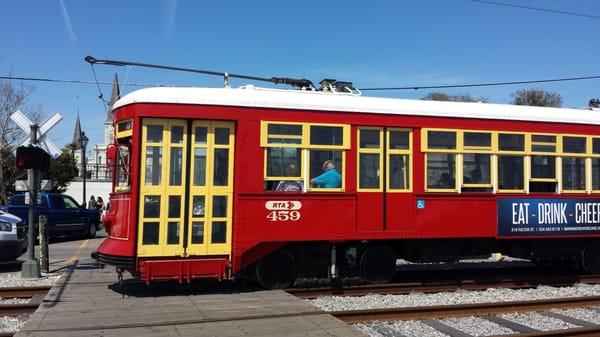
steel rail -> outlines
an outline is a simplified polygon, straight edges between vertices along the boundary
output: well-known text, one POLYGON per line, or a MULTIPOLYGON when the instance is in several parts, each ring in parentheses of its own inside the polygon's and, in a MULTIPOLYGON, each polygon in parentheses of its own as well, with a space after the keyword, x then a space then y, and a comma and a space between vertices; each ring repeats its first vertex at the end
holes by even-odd
POLYGON ((557 286, 569 286, 575 283, 597 284, 600 283, 600 275, 582 275, 575 279, 567 277, 542 277, 538 276, 525 279, 511 279, 494 281, 486 280, 461 280, 425 283, 417 282, 384 284, 372 285, 373 284, 344 287, 339 289, 330 287, 308 288, 297 288, 287 289, 287 292, 297 297, 304 299, 312 299, 322 296, 363 296, 371 294, 386 294, 390 295, 403 294, 407 294, 413 292, 433 293, 438 292, 462 290, 484 290, 490 288, 497 288, 518 289, 533 288, 540 285, 557 286))
POLYGON ((46 296, 46 295, 52 287, 50 286, 37 286, 35 287, 0 287, 0 298, 25 298, 37 296, 46 296))
POLYGON ((18 316, 24 314, 28 314, 32 313, 36 311, 40 304, 39 302, 35 303, 13 304, 0 304, 0 316, 18 316))
POLYGON ((529 337, 595 337, 600 336, 600 324, 599 326, 587 327, 574 328, 564 329, 533 332, 521 333, 511 335, 507 335, 489 336, 492 337, 504 337, 508 336, 529 337))
POLYGON ((462 317, 519 312, 536 311, 560 308, 577 308, 596 305, 600 305, 600 296, 589 296, 587 297, 563 298, 523 301, 513 301, 475 304, 448 305, 436 306, 412 307, 361 310, 341 311, 332 311, 328 313, 338 318, 347 323, 356 323, 377 321, 411 320, 444 318, 453 317, 462 317))

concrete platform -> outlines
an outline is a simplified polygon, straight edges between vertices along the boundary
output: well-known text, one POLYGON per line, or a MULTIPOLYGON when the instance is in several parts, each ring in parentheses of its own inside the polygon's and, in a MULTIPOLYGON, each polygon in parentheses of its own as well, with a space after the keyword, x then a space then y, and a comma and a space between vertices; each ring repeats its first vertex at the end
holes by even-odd
MULTIPOLYGON (((84 258, 71 267, 66 267, 64 275, 46 297, 42 305, 16 336, 117 336, 121 337, 146 336, 257 336, 364 336, 354 328, 331 316, 320 312, 309 304, 283 291, 260 291, 236 292, 235 288, 219 293, 210 293, 198 286, 181 288, 175 283, 164 284, 148 287, 136 282, 126 282, 121 288, 116 281, 116 275, 113 268, 100 269, 91 259, 84 258)), ((86 251, 80 256, 89 256, 86 251)))

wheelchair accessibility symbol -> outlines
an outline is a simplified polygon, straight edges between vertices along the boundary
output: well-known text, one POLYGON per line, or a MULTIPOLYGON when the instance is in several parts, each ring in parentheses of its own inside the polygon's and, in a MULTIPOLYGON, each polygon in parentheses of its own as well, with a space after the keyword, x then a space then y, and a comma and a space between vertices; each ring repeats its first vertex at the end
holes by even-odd
POLYGON ((417 200, 417 204, 416 205, 418 209, 424 209, 425 207, 425 200, 417 200))

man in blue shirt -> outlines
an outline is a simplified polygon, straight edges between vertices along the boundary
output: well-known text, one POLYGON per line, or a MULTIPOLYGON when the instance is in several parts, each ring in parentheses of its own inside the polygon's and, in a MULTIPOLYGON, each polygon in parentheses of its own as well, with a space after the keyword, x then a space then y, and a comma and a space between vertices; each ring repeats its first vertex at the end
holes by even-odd
POLYGON ((341 177, 340 173, 336 170, 335 166, 332 160, 326 160, 323 164, 323 169, 325 172, 318 176, 310 180, 312 185, 318 188, 341 188, 341 177))

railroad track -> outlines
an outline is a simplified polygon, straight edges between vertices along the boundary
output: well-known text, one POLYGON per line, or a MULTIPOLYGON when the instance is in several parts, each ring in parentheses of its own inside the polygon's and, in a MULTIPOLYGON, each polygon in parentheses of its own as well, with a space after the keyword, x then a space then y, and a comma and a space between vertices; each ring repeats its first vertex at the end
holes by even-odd
POLYGON ((576 277, 570 276, 548 276, 532 275, 526 278, 520 277, 516 279, 464 280, 436 281, 427 283, 421 282, 393 283, 389 284, 345 286, 340 288, 332 287, 306 288, 296 288, 288 289, 287 292, 297 297, 304 299, 312 299, 322 296, 362 296, 372 294, 386 294, 390 295, 405 294, 413 292, 419 292, 430 293, 448 291, 455 291, 459 289, 468 290, 484 290, 490 288, 497 288, 518 289, 533 288, 542 285, 559 287, 572 285, 576 283, 595 284, 600 284, 600 275, 581 275, 576 277))
MULTIPOLYGON (((450 336, 465 337, 470 335, 437 320, 441 319, 459 317, 478 317, 489 321, 517 332, 512 335, 525 336, 600 336, 600 325, 599 325, 549 311, 555 309, 586 308, 600 305, 600 296, 583 297, 503 302, 474 304, 452 305, 377 309, 342 311, 334 311, 328 313, 349 324, 353 324, 380 321, 384 322, 393 321, 419 320, 424 324, 450 336), (519 313, 532 312, 539 312, 547 316, 556 318, 580 327, 568 329, 545 331, 539 331, 524 325, 499 317, 494 315, 513 313, 519 313)), ((393 337, 393 332, 388 334, 393 337)))
POLYGON ((42 302, 45 296, 52 287, 47 286, 41 286, 37 287, 20 287, 0 288, 0 298, 6 299, 9 298, 31 298, 30 302, 19 304, 0 304, 0 316, 16 316, 33 313, 39 306, 42 302))

